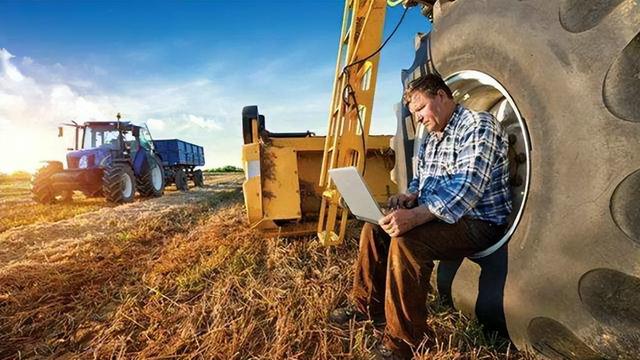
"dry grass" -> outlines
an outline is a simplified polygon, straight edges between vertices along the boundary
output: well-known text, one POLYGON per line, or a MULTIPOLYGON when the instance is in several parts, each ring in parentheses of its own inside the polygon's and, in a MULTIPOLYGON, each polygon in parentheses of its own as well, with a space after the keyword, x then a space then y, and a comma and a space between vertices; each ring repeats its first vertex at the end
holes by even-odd
MULTIPOLYGON (((370 323, 353 323, 349 329, 335 328, 326 323, 327 312, 345 301, 351 284, 353 260, 356 252, 355 240, 352 236, 343 247, 326 250, 313 238, 295 240, 265 239, 247 228, 239 190, 221 189, 202 201, 193 201, 184 206, 169 207, 163 212, 147 214, 145 220, 119 227, 117 232, 95 237, 52 254, 45 246, 0 269, 0 358, 64 357, 69 358, 125 358, 280 359, 289 358, 312 359, 347 358, 366 359, 376 340, 370 323)), ((421 350, 417 357, 427 359, 519 359, 528 357, 515 351, 505 341, 485 337, 475 323, 431 300, 430 306, 435 314, 429 322, 438 330, 438 347, 421 350)))
POLYGON ((19 226, 45 222, 53 222, 72 217, 84 213, 96 210, 104 206, 104 199, 87 199, 80 195, 76 195, 72 204, 62 204, 44 205, 33 202, 31 198, 29 179, 19 178, 17 179, 10 179, 0 183, 0 233, 8 229, 19 226))
MULTIPOLYGON (((57 203, 49 205, 40 204, 33 201, 31 195, 29 174, 18 173, 13 175, 0 177, 0 233, 15 227, 33 224, 49 223, 71 218, 81 214, 88 213, 106 207, 115 207, 105 202, 104 198, 87 198, 77 191, 74 195, 73 201, 69 203, 57 203)), ((232 180, 242 176, 237 174, 205 174, 206 182, 211 185, 232 180)), ((166 189, 167 194, 176 192, 174 185, 166 189)), ((139 199, 136 201, 145 201, 139 199)))

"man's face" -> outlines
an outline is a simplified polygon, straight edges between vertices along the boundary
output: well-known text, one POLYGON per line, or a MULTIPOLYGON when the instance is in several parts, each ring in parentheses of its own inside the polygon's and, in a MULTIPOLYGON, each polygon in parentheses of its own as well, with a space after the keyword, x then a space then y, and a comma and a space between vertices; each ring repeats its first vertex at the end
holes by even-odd
POLYGON ((445 92, 440 89, 437 94, 432 97, 421 91, 413 91, 410 97, 409 110, 413 115, 415 120, 425 125, 429 132, 442 132, 447 124, 450 116, 448 106, 446 106, 448 100, 450 101, 445 92))

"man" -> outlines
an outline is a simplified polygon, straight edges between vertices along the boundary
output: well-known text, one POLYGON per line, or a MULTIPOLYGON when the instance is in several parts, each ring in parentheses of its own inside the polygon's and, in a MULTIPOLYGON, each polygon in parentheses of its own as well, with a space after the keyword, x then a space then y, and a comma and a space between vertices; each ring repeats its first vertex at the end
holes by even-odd
POLYGON ((377 351, 382 357, 409 358, 412 349, 428 334, 426 299, 430 286, 430 279, 435 260, 451 260, 464 258, 487 248, 497 242, 504 233, 511 206, 507 152, 509 139, 492 114, 473 112, 455 103, 450 89, 439 76, 430 74, 411 82, 405 94, 405 100, 416 121, 424 125, 429 132, 419 150, 417 171, 409 186, 407 193, 394 196, 389 199, 389 205, 393 210, 382 218, 377 226, 366 222, 361 232, 360 245, 352 294, 353 306, 335 310, 330 317, 332 322, 344 323, 351 319, 373 319, 375 324, 386 320, 382 345, 377 351))

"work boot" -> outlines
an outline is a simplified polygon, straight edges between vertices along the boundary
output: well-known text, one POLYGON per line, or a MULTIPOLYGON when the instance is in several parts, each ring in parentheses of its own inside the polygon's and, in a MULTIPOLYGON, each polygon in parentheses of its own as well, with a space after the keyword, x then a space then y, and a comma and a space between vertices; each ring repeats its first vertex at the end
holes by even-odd
POLYGON ((331 312, 328 319, 328 321, 337 325, 344 325, 348 323, 352 319, 358 322, 368 320, 368 316, 364 313, 359 311, 355 306, 351 305, 347 305, 347 306, 335 309, 331 312))
POLYGON ((397 353, 382 344, 378 344, 372 351, 373 357, 374 360, 399 360, 410 359, 412 356, 407 357, 397 353))
POLYGON ((339 308, 332 311, 329 316, 329 322, 333 323, 337 325, 344 325, 348 323, 352 319, 358 322, 371 320, 375 328, 376 327, 384 327, 386 323, 384 316, 375 316, 371 318, 365 313, 358 310, 354 305, 351 304, 344 307, 339 308))

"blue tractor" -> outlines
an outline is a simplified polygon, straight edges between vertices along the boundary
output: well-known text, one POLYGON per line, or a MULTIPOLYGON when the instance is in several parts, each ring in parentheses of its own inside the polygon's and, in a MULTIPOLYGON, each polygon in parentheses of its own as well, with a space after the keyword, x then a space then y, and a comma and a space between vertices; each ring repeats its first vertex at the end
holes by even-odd
MULTIPOLYGON (((73 191, 80 191, 88 197, 104 196, 109 203, 125 203, 133 201, 136 191, 143 197, 160 197, 164 192, 165 183, 162 162, 155 150, 153 142, 147 127, 134 125, 127 121, 121 121, 118 113, 117 121, 109 122, 90 121, 81 125, 76 123, 63 125, 74 127, 75 133, 75 143, 66 156, 68 168, 64 169, 60 161, 46 161, 47 164, 37 171, 32 180, 32 192, 34 201, 45 204, 71 200, 73 191)), ((63 128, 59 127, 59 136, 63 136, 63 128)))

